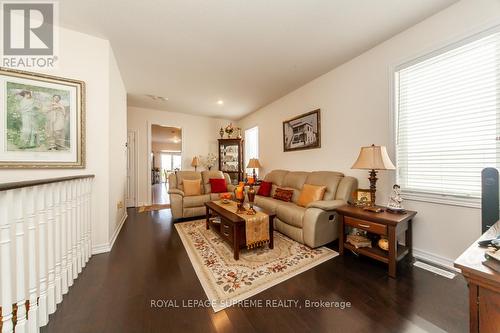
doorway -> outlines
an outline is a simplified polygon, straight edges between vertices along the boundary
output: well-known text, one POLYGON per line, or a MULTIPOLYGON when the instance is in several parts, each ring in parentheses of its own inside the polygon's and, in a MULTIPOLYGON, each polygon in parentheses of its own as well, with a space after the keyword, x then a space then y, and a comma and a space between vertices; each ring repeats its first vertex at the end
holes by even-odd
POLYGON ((154 124, 151 127, 151 177, 151 205, 169 205, 168 187, 169 189, 168 179, 169 175, 182 169, 182 132, 181 128, 154 124))
POLYGON ((136 181, 137 177, 137 172, 136 163, 137 159, 136 152, 137 154, 136 145, 136 132, 131 130, 127 131, 127 182, 126 203, 126 207, 137 207, 137 200, 136 195, 137 191, 136 187, 137 185, 136 181))

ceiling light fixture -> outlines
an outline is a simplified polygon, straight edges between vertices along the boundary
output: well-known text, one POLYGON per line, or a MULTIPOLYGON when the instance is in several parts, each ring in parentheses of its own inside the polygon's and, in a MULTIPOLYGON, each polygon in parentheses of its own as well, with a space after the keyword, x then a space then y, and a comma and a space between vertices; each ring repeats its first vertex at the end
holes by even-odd
POLYGON ((223 105, 224 103, 224 101, 222 100, 218 100, 217 103, 219 105, 223 105))
POLYGON ((160 96, 152 95, 148 94, 147 96, 154 100, 159 101, 157 100, 162 101, 168 101, 168 99, 169 98, 160 96))

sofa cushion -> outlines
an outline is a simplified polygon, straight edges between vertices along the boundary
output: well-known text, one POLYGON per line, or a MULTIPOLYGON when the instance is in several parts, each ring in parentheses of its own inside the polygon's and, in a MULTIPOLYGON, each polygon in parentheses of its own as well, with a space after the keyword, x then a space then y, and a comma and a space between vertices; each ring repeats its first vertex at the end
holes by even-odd
POLYGON ((292 199, 294 193, 293 190, 289 189, 277 188, 273 197, 275 199, 280 200, 286 202, 290 202, 292 199))
POLYGON ((206 194, 202 195, 190 196, 184 197, 183 206, 184 208, 188 208, 204 206, 204 202, 210 201, 210 196, 209 194, 206 194))
POLYGON ((275 185, 279 186, 283 185, 283 180, 285 176, 289 173, 289 171, 283 170, 273 170, 265 176, 264 180, 272 183, 275 185))
POLYGON ((210 193, 222 193, 227 192, 227 186, 226 181, 224 178, 220 179, 215 179, 213 178, 209 180, 210 182, 210 193))
POLYGON ((185 196, 194 196, 201 195, 201 187, 200 180, 198 179, 192 180, 184 179, 183 182, 184 192, 185 196))
POLYGON ((285 187, 288 187, 296 189, 300 191, 305 183, 307 178, 310 173, 308 172, 304 172, 296 171, 298 172, 293 171, 295 172, 288 172, 284 178, 283 180, 283 184, 281 184, 285 187))
POLYGON ((272 184, 271 182, 263 181, 260 184, 257 194, 265 197, 269 197, 271 194, 272 184))
MULTIPOLYGON (((184 180, 200 180, 200 184, 202 179, 201 174, 200 172, 190 171, 177 171, 176 174, 176 180, 177 188, 183 191, 184 191, 184 180)), ((203 194, 204 192, 204 188, 202 185, 201 190, 203 194)))
POLYGON ((306 207, 309 203, 323 199, 325 191, 326 191, 326 186, 320 186, 316 185, 304 184, 300 195, 297 201, 298 206, 306 207))
POLYGON ((306 209, 295 204, 290 202, 279 202, 279 203, 276 209, 276 214, 279 219, 288 224, 298 227, 302 227, 303 223, 303 219, 306 209))
POLYGON ((225 175, 222 171, 214 170, 206 170, 201 172, 202 182, 203 187, 206 194, 211 193, 211 188, 210 179, 225 179, 225 175))
POLYGON ((270 213, 276 214, 276 209, 280 201, 272 198, 271 197, 267 197, 256 195, 255 200, 255 205, 261 208, 270 213))
POLYGON ((310 172, 307 178, 305 183, 308 184, 315 185, 326 186, 326 190, 323 199, 326 200, 333 200, 337 191, 340 182, 344 176, 341 172, 325 171, 316 171, 314 172, 310 172))

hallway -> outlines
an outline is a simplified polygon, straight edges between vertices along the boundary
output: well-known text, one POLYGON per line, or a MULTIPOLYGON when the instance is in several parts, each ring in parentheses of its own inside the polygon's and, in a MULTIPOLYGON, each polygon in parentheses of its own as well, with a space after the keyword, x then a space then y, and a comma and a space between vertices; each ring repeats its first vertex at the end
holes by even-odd
POLYGON ((164 182, 166 183, 161 183, 153 184, 151 188, 152 188, 152 204, 155 205, 163 205, 168 204, 170 203, 169 199, 168 190, 168 182, 164 182))
POLYGON ((385 266, 364 258, 357 258, 351 255, 335 258, 256 295, 252 299, 291 300, 343 300, 353 303, 352 309, 243 308, 233 307, 216 313, 209 307, 182 307, 183 302, 207 299, 177 233, 173 227, 169 210, 141 213, 129 208, 129 215, 110 253, 93 256, 85 269, 72 287, 55 314, 51 315, 49 325, 43 328, 42 332, 227 332, 270 332, 279 330, 288 332, 321 331, 351 331, 355 329, 374 332, 398 332, 425 327, 427 331, 440 331, 467 332, 467 289, 464 279, 460 276, 450 280, 402 263, 398 280, 387 278, 385 266), (178 308, 151 308, 151 300, 177 301, 178 308))

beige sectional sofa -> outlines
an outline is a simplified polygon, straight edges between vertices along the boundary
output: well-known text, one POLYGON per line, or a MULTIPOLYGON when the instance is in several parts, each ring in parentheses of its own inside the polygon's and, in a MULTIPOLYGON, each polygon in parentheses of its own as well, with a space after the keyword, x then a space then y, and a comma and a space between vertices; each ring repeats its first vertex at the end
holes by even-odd
POLYGON ((208 179, 215 178, 221 179, 225 177, 229 193, 234 191, 234 186, 230 184, 230 176, 227 174, 220 171, 205 171, 201 172, 189 171, 179 171, 169 176, 169 191, 168 191, 170 198, 171 212, 174 219, 202 216, 206 214, 204 203, 208 201, 219 199, 220 193, 211 193, 211 186, 208 179), (194 180, 199 179, 201 182, 201 195, 189 196, 185 196, 183 190, 183 179, 194 180))
MULTIPOLYGON (((357 186, 357 179, 346 176, 339 172, 326 171, 306 172, 300 172, 281 170, 273 170, 265 176, 264 180, 273 183, 270 198, 256 195, 255 204, 268 211, 276 214, 275 222, 275 229, 295 240, 314 248, 328 243, 338 238, 336 208, 346 204, 357 186), (305 208, 296 204, 304 184, 326 186, 326 191, 322 200, 309 203, 305 208), (293 190, 292 202, 280 201, 272 197, 278 187, 293 190)), ((187 171, 180 171, 169 176, 169 191, 172 215, 174 219, 204 216, 206 212, 204 203, 211 200, 218 200, 220 193, 211 193, 209 178, 225 178, 228 188, 228 192, 232 193, 235 187, 230 184, 230 176, 219 171, 205 171, 201 172, 187 171), (185 196, 183 190, 183 179, 200 179, 202 186, 202 194, 194 196, 185 196)))
POLYGON ((306 172, 297 172, 282 170, 273 170, 265 176, 264 180, 273 183, 270 197, 256 196, 255 203, 256 205, 276 214, 275 223, 275 229, 295 240, 314 248, 328 243, 338 238, 336 208, 346 204, 352 194, 357 188, 357 178, 345 176, 339 172, 326 171, 306 172), (323 200, 309 203, 305 208, 296 204, 304 184, 327 186, 323 200), (278 187, 293 190, 292 202, 285 202, 272 198, 278 187))

